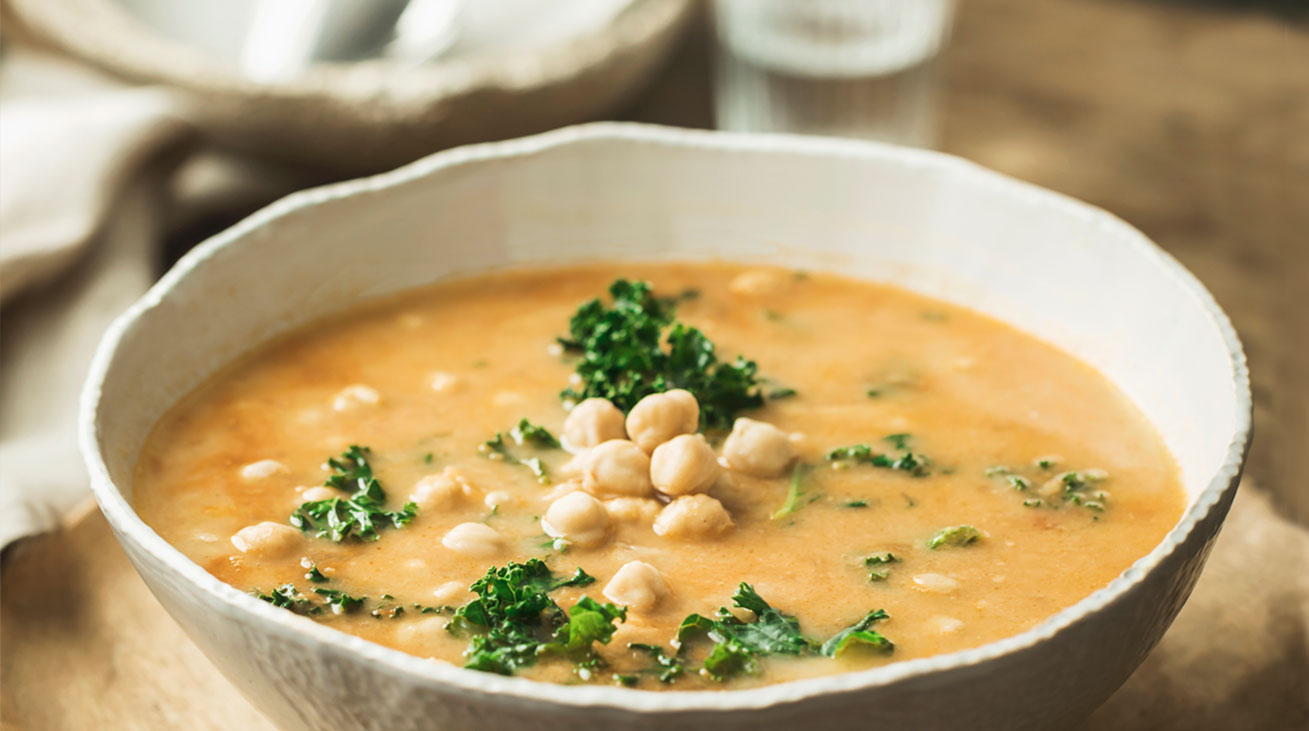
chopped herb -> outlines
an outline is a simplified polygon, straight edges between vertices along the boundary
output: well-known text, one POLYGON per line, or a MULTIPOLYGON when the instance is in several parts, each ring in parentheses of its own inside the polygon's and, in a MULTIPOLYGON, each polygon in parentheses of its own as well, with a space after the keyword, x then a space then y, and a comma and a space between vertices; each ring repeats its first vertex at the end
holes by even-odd
POLYGON ((615 682, 626 687, 634 687, 639 683, 640 676, 614 673, 613 678, 615 682))
POLYGON ((549 484, 550 480, 546 467, 539 457, 517 457, 510 449, 509 441, 518 446, 529 446, 540 449, 555 449, 561 446, 558 440, 545 428, 534 424, 524 418, 508 432, 508 441, 504 432, 498 432, 491 438, 479 445, 478 452, 491 459, 511 461, 526 467, 535 475, 541 484, 549 484))
POLYGON ((649 283, 617 279, 610 287, 611 307, 596 299, 581 306, 570 320, 569 336, 558 340, 565 348, 581 355, 575 371, 582 380, 581 387, 564 389, 560 397, 577 402, 590 397, 604 397, 626 412, 644 396, 683 387, 695 395, 700 405, 701 423, 706 428, 728 428, 738 412, 760 407, 765 402, 758 386, 756 364, 739 356, 732 362, 719 362, 715 346, 697 329, 674 321, 672 303, 653 296, 649 283))
POLYGON ((867 501, 863 500, 851 500, 843 503, 842 507, 849 508, 867 508, 869 505, 867 501))
POLYGON ((874 622, 889 618, 883 610, 869 612, 862 620, 820 644, 811 640, 802 633, 797 619, 774 608, 759 596, 749 584, 741 583, 733 597, 735 607, 751 610, 756 617, 750 622, 742 621, 725 609, 719 609, 714 619, 697 614, 689 615, 681 624, 676 639, 683 650, 692 639, 705 636, 714 643, 703 663, 699 673, 719 683, 739 674, 754 674, 759 672, 759 658, 775 654, 794 655, 819 654, 834 657, 854 645, 867 645, 884 652, 892 652, 893 646, 888 639, 867 628, 874 622))
POLYGON ((675 295, 660 297, 658 299, 660 304, 665 311, 671 314, 679 304, 699 299, 701 295, 701 290, 694 288, 687 288, 675 295))
POLYGON ((902 493, 902 497, 906 500, 908 508, 912 508, 916 506, 916 502, 906 493, 902 493))
POLYGON ((643 651, 649 654, 655 666, 650 672, 657 672, 659 681, 666 684, 672 682, 678 677, 684 674, 685 666, 682 660, 676 656, 670 656, 666 654, 661 646, 641 643, 628 643, 628 649, 643 651))
POLYGON ((404 606, 393 604, 382 604, 375 608, 370 613, 371 616, 378 619, 395 619, 403 615, 405 611, 404 606))
POLYGON ((353 444, 338 458, 330 458, 327 464, 333 473, 325 481, 324 485, 346 491, 355 490, 348 498, 331 498, 303 503, 289 518, 289 523, 305 532, 312 532, 318 537, 340 542, 352 537, 358 540, 378 540, 378 529, 389 526, 399 528, 411 521, 417 512, 417 505, 409 501, 398 511, 385 511, 384 506, 386 496, 367 459, 368 449, 353 444))
POLYGON ((869 582, 877 582, 886 580, 889 575, 889 571, 884 568, 875 568, 900 561, 901 560, 890 552, 885 552, 869 556, 864 559, 864 564, 868 569, 869 582))
POLYGON ((866 391, 866 395, 870 398, 878 398, 883 395, 883 389, 879 388, 868 388, 866 391))
POLYGON ((775 609, 759 596, 749 584, 742 582, 733 596, 734 606, 750 610, 756 616, 752 622, 743 622, 725 609, 720 609, 714 620, 699 614, 691 614, 683 620, 676 636, 677 642, 683 646, 691 639, 705 634, 715 644, 702 664, 701 673, 713 680, 720 682, 736 674, 754 674, 759 670, 755 655, 786 654, 797 655, 812 651, 813 643, 800 632, 798 620, 775 609))
POLYGON ((305 557, 301 562, 302 567, 307 568, 307 573, 304 575, 306 579, 314 583, 324 583, 329 581, 329 577, 325 575, 318 569, 317 565, 305 557))
POLYGON ((797 395, 797 391, 793 388, 781 386, 770 389, 766 394, 767 400, 778 400, 792 397, 797 395))
POLYGON ((1006 476, 1012 474, 1012 471, 1009 467, 1000 465, 987 467, 984 471, 984 476, 991 478, 1001 476, 1006 476))
POLYGON ((797 463, 793 469, 787 496, 782 507, 772 514, 771 519, 776 520, 794 514, 804 503, 800 500, 804 494, 804 483, 811 468, 806 463, 797 463))
POLYGON ((588 576, 579 569, 572 578, 559 582, 540 559, 530 559, 525 563, 508 563, 503 568, 493 567, 469 588, 479 597, 456 610, 447 630, 457 635, 471 634, 469 646, 465 653, 466 668, 509 675, 519 668, 534 664, 542 653, 559 653, 568 656, 581 669, 594 667, 598 661, 592 646, 594 642, 608 643, 614 631, 613 620, 625 620, 625 609, 611 604, 601 604, 584 596, 567 614, 548 595, 548 591, 559 586, 586 584, 588 576))
POLYGON ((549 432, 545 427, 533 424, 524 417, 516 426, 511 429, 510 434, 517 444, 521 445, 529 443, 541 448, 560 448, 561 444, 556 437, 549 432))
POLYGON ((894 433, 883 437, 883 440, 893 445, 893 447, 899 450, 904 450, 909 449, 907 445, 911 435, 907 433, 894 433))
POLYGON ((944 546, 957 547, 966 546, 980 541, 985 535, 979 530, 971 525, 959 525, 940 529, 928 543, 928 548, 933 550, 944 546))
POLYGON ((287 609, 297 614, 304 615, 316 614, 321 612, 321 608, 310 599, 301 594, 293 584, 288 583, 276 587, 272 592, 265 594, 256 590, 252 592, 256 598, 268 602, 274 606, 287 609))
POLYGON ((784 319, 784 315, 777 311, 770 309, 763 309, 762 313, 765 319, 772 321, 780 321, 784 319))
POLYGON ((313 592, 324 597, 326 606, 335 614, 339 615, 352 612, 361 607, 366 597, 354 597, 342 591, 323 588, 315 588, 313 592))
POLYGON ((891 653, 894 648, 893 643, 878 632, 868 629, 872 624, 890 618, 882 608, 867 614, 857 623, 842 630, 822 644, 819 650, 821 654, 833 658, 854 647, 862 647, 883 653, 891 653))
POLYGON ((1031 485, 1030 481, 1026 478, 1018 475, 1008 475, 1007 480, 1015 490, 1021 491, 1025 491, 1029 489, 1031 485))
POLYGON ((434 452, 427 452, 423 457, 422 461, 426 464, 431 464, 434 459, 434 452))
POLYGON ((1064 501, 1098 512, 1104 512, 1109 494, 1094 487, 1108 478, 1108 474, 1098 469, 1085 470, 1064 472, 1044 483, 1037 492, 1048 500, 1061 493, 1064 501))
POLYGON ((550 590, 566 587, 581 587, 589 585, 597 581, 594 577, 588 574, 582 569, 579 566, 571 577, 554 582, 550 586, 550 590))
POLYGON ((1039 457, 1035 461, 1035 465, 1041 469, 1046 470, 1053 469, 1059 461, 1059 458, 1053 456, 1039 457))
POLYGON ((916 477, 926 476, 929 472, 928 466, 930 462, 925 456, 911 452, 908 447, 909 434, 892 434, 883 438, 901 453, 896 456, 874 452, 869 443, 861 443, 833 449, 826 454, 826 459, 832 463, 834 467, 855 464, 866 464, 876 467, 904 471, 916 477))
POLYGON ((1024 500, 1022 504, 1027 507, 1039 507, 1043 505, 1043 501, 1039 498, 1031 499, 1024 500))
POLYGON ((455 611, 453 607, 449 605, 433 606, 424 605, 418 602, 414 602, 410 605, 421 614, 451 614, 455 611))
POLYGON ((592 668, 599 665, 600 659, 594 648, 594 643, 608 644, 616 630, 615 621, 626 621, 626 609, 611 603, 600 603, 584 595, 568 612, 568 621, 557 629, 553 640, 540 646, 538 653, 543 654, 557 653, 566 656, 579 668, 592 668))

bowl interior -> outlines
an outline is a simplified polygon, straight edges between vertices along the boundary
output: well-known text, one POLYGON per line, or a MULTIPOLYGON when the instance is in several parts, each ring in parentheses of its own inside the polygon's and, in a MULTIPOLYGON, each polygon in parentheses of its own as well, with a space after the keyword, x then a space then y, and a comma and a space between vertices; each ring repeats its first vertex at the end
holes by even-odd
POLYGON ((816 139, 730 136, 623 125, 590 125, 526 139, 453 150, 385 175, 300 193, 274 205, 196 249, 143 300, 107 364, 95 418, 98 446, 113 481, 130 501, 133 463, 152 425, 174 402, 233 357, 279 332, 370 298, 476 270, 599 258, 759 260, 889 282, 993 315, 1061 347, 1101 370, 1135 402, 1161 433, 1181 468, 1185 488, 1194 503, 1243 435, 1249 406, 1239 348, 1225 318, 1191 276, 1129 226, 1101 211, 945 156, 871 144, 816 139))

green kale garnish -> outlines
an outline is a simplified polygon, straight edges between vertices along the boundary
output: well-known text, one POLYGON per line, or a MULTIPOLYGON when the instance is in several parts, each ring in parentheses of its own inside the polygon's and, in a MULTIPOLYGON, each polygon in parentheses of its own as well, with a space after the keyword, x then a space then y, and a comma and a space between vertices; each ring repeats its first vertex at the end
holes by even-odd
POLYGON ((574 661, 580 669, 594 667, 597 661, 593 646, 594 642, 606 643, 612 638, 614 620, 625 620, 625 609, 611 604, 601 604, 584 596, 567 614, 548 595, 549 590, 563 586, 578 586, 590 583, 590 577, 579 569, 571 578, 561 581, 556 580, 545 563, 538 559, 530 559, 525 563, 510 563, 501 568, 493 567, 469 588, 479 597, 457 609, 446 629, 457 635, 472 635, 465 655, 467 668, 509 675, 519 668, 534 664, 542 653, 560 652, 574 661))
POLYGON ((697 329, 673 320, 673 303, 653 296, 650 283, 617 279, 610 287, 611 307, 596 299, 581 306, 570 320, 569 337, 558 339, 569 351, 581 354, 575 370, 582 381, 581 387, 564 389, 561 398, 577 401, 592 397, 605 397, 626 413, 644 396, 678 388, 686 389, 697 397, 702 424, 705 428, 728 428, 738 412, 763 406, 764 400, 759 388, 756 364, 739 356, 730 363, 719 362, 715 346, 697 329))
POLYGON ((517 425, 510 430, 511 436, 518 445, 529 443, 541 448, 560 448, 561 444, 558 439, 543 426, 533 424, 527 419, 523 417, 517 425))
POLYGON ((410 522, 417 513, 417 505, 411 502, 407 503, 398 511, 384 510, 386 496, 367 459, 368 448, 352 445, 338 458, 330 458, 327 464, 333 473, 325 481, 324 485, 345 491, 354 491, 350 496, 303 503, 289 518, 291 525, 334 542, 340 542, 352 537, 358 540, 378 540, 378 529, 390 526, 398 528, 410 522))
POLYGON ((1092 491, 1093 487, 1107 479, 1108 475, 1101 470, 1068 471, 1061 474, 1042 487, 1041 494, 1048 495, 1055 492, 1061 487, 1063 500, 1097 512, 1103 512, 1109 495, 1101 490, 1092 491), (1053 482, 1056 489, 1047 488, 1053 482))
POLYGON ((874 452, 870 444, 862 443, 832 449, 826 455, 827 460, 833 462, 835 466, 855 464, 866 464, 876 467, 904 471, 919 478, 929 474, 928 466, 930 462, 924 455, 914 453, 908 448, 909 434, 897 433, 883 438, 900 452, 895 455, 874 452))
POLYGON ((565 579, 554 581, 550 586, 550 590, 566 587, 581 587, 590 585, 596 581, 594 577, 588 574, 578 566, 573 575, 565 579))
POLYGON ((793 469, 786 499, 783 505, 770 516, 774 521, 791 515, 803 506, 802 498, 804 494, 805 481, 811 468, 803 463, 797 463, 793 469))
POLYGON ((508 431, 508 441, 504 432, 498 432, 491 438, 479 445, 478 452, 491 459, 511 461, 526 467, 535 475, 541 484, 549 484, 550 480, 547 470, 539 457, 520 457, 514 454, 510 447, 509 441, 518 446, 529 446, 541 449, 551 449, 560 448, 560 443, 548 430, 541 426, 533 424, 525 418, 508 431))
MULTIPOLYGON (((616 630, 615 621, 626 621, 626 608, 609 603, 600 603, 584 595, 568 612, 568 620, 556 630, 553 640, 542 645, 538 650, 539 654, 559 653, 570 659, 579 671, 595 668, 602 662, 594 647, 594 643, 608 644, 616 630)), ((586 678, 588 673, 580 673, 586 678)))
POLYGON ((658 673, 658 678, 660 682, 667 684, 684 674, 685 666, 680 657, 667 655, 661 646, 642 643, 628 643, 628 649, 643 651, 649 654, 654 664, 650 672, 658 673))
POLYGON ((750 610, 756 616, 752 622, 742 621, 725 609, 720 609, 714 619, 698 614, 691 614, 682 621, 676 637, 679 645, 685 646, 688 641, 702 635, 706 636, 715 643, 702 665, 701 673, 718 682, 738 673, 754 674, 758 669, 756 655, 786 654, 795 655, 805 654, 813 649, 814 643, 800 632, 798 620, 775 609, 759 596, 749 584, 742 582, 733 596, 734 606, 750 610))
POLYGON ((879 634, 867 629, 873 622, 888 618, 883 610, 871 612, 858 622, 820 645, 802 634, 797 619, 774 608, 759 596, 749 584, 741 583, 733 596, 734 606, 752 611, 754 619, 748 622, 739 619, 726 609, 719 609, 714 618, 693 613, 683 620, 676 637, 681 650, 685 650, 691 640, 704 636, 714 643, 702 664, 701 674, 719 683, 739 674, 754 674, 759 672, 759 658, 771 655, 807 655, 818 654, 834 657, 855 644, 866 644, 888 653, 894 646, 879 634))
POLYGON ((268 602, 274 606, 284 608, 301 615, 319 614, 322 609, 310 599, 299 592, 294 584, 288 583, 276 587, 272 592, 265 594, 256 590, 252 592, 256 598, 268 602))
POLYGON ((325 598, 325 604, 333 613, 338 615, 352 612, 361 607, 366 597, 354 597, 342 591, 323 588, 313 588, 313 592, 325 598))
POLYGON ((927 547, 932 550, 945 546, 957 547, 966 546, 979 541, 985 536, 980 530, 970 525, 958 525, 944 528, 938 531, 929 541, 927 547))
POLYGON ((830 657, 836 657, 852 647, 861 646, 883 653, 891 653, 894 648, 893 643, 878 632, 868 629, 874 622, 888 619, 889 615, 881 609, 870 612, 857 623, 842 630, 822 644, 819 650, 820 654, 830 657))
POLYGON ((301 561, 302 567, 306 568, 307 572, 304 576, 306 579, 314 583, 324 583, 329 581, 329 578, 321 572, 315 563, 306 558, 301 561))
POLYGON ((883 581, 888 578, 890 572, 886 569, 876 567, 900 561, 901 560, 890 552, 885 552, 869 556, 864 559, 864 564, 868 569, 869 582, 874 582, 883 581))

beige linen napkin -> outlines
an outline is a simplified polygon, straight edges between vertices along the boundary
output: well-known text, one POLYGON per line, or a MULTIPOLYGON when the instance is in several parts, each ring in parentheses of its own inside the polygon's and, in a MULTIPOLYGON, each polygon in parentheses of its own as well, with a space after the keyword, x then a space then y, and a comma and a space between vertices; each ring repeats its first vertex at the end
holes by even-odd
POLYGON ((187 108, 173 92, 159 88, 127 87, 82 66, 23 47, 6 47, 0 67, 0 522, 0 548, 22 536, 48 530, 86 493, 87 483, 76 443, 76 408, 81 385, 97 342, 113 318, 139 297, 158 276, 158 262, 166 233, 209 216, 226 220, 319 180, 313 174, 209 149, 186 120, 187 108))
POLYGON ((21 536, 48 529, 86 493, 86 477, 77 451, 75 420, 78 393, 96 343, 113 317, 143 293, 155 276, 154 251, 160 233, 156 214, 161 178, 149 162, 188 137, 188 127, 175 115, 173 99, 160 89, 118 89, 88 72, 45 58, 8 49, 0 77, 0 295, 5 305, 0 317, 0 547, 21 536))

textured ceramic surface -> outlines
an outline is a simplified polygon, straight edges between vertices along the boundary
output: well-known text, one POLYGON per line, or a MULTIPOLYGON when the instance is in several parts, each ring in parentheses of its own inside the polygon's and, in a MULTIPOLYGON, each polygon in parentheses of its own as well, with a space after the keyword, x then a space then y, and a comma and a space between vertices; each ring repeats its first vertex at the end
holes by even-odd
POLYGON ((574 729, 621 723, 632 727, 731 728, 1052 728, 1088 713, 1124 681, 1162 635, 1189 593, 1233 496, 1249 438, 1250 398, 1245 359, 1228 320, 1192 276, 1135 230, 1105 212, 943 155, 859 142, 790 137, 744 136, 602 123, 441 153, 388 174, 292 195, 197 248, 109 330, 94 364, 83 400, 82 440, 96 495, 128 555, 156 596, 221 670, 263 711, 285 728, 465 728, 574 729), (652 693, 606 686, 555 686, 467 671, 414 658, 332 630, 266 604, 214 579, 147 528, 131 509, 131 468, 150 427, 174 401, 252 343, 359 301, 464 272, 598 257, 636 259, 709 257, 777 262, 891 282, 987 312, 1061 346, 1099 368, 1118 384, 1157 426, 1181 466, 1190 506, 1163 542, 1105 588, 1022 635, 975 649, 865 671, 744 691, 652 693))
POLYGON ((446 58, 409 68, 382 61, 318 65, 288 81, 262 82, 245 78, 220 59, 151 31, 112 0, 2 0, 24 34, 114 74, 145 83, 160 84, 187 92, 187 115, 212 136, 229 146, 313 167, 360 174, 411 161, 434 150, 472 142, 524 135, 610 114, 652 75, 670 51, 696 7, 694 0, 638 0, 607 25, 565 40, 507 52, 446 58))

